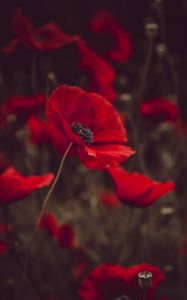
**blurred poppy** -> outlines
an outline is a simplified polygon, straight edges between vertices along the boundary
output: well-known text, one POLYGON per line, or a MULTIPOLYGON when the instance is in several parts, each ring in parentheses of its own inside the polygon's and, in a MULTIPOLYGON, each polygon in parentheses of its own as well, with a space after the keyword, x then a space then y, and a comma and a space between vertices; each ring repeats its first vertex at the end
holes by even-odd
POLYGON ((5 254, 6 253, 8 248, 6 243, 4 241, 0 240, 0 256, 5 254))
POLYGON ((63 248, 74 248, 75 244, 75 232, 72 226, 68 224, 61 224, 63 225, 59 226, 58 235, 58 241, 59 245, 63 248))
POLYGON ((142 117, 148 119, 159 122, 174 122, 178 120, 180 116, 180 113, 178 107, 173 103, 167 99, 154 99, 150 101, 142 102, 140 105, 140 113, 142 117))
POLYGON ((11 30, 15 37, 12 41, 5 46, 2 50, 5 53, 11 53, 15 51, 18 45, 22 45, 27 48, 39 51, 48 51, 60 48, 69 43, 75 42, 79 40, 79 36, 71 36, 65 33, 54 23, 49 23, 37 29, 34 29, 34 25, 32 23, 27 17, 22 14, 21 8, 18 8, 16 12, 13 16, 11 20, 11 30))
POLYGON ((50 136, 49 135, 47 123, 44 122, 40 117, 36 116, 32 116, 28 119, 27 124, 27 126, 29 130, 30 136, 30 142, 34 144, 39 144, 44 142, 48 142, 50 140, 50 136))
POLYGON ((122 203, 127 204, 132 206, 143 207, 148 206, 152 204, 162 196, 168 193, 173 191, 175 188, 175 183, 171 181, 162 182, 158 182, 153 180, 147 176, 141 174, 136 172, 129 173, 120 167, 112 167, 107 170, 111 176, 114 182, 117 196, 122 203))
POLYGON ((80 280, 80 278, 84 275, 86 270, 87 270, 89 264, 88 262, 88 258, 85 251, 82 247, 76 247, 73 252, 73 263, 72 261, 73 267, 73 274, 75 279, 80 280))
POLYGON ((34 114, 39 112, 42 107, 44 107, 45 103, 45 95, 40 94, 42 95, 32 96, 13 96, 8 98, 4 100, 4 102, 0 108, 0 113, 2 121, 3 119, 5 125, 8 119, 11 115, 15 115, 19 120, 23 120, 24 121, 30 116, 34 114))
POLYGON ((57 238, 58 236, 58 231, 59 233, 58 226, 55 216, 51 213, 49 212, 42 216, 42 217, 40 221, 40 225, 39 223, 40 228, 46 230, 48 234, 52 236, 53 237, 57 238))
POLYGON ((53 179, 54 175, 50 173, 44 175, 32 176, 24 176, 17 172, 13 167, 8 167, 0 176, 0 203, 2 204, 6 204, 23 199, 24 198, 31 194, 33 191, 46 186, 50 185, 53 179))
POLYGON ((152 273, 152 286, 148 289, 146 300, 152 300, 154 296, 157 287, 165 278, 164 274, 157 267, 150 265, 146 263, 143 263, 138 265, 131 267, 126 268, 121 266, 109 264, 105 264, 98 267, 88 274, 88 275, 83 281, 79 289, 79 294, 82 300, 88 300, 96 300, 94 299, 111 300, 117 299, 144 300, 143 290, 139 287, 138 282, 138 273, 146 271, 152 273))
POLYGON ((115 194, 115 193, 108 190, 104 190, 102 191, 101 191, 100 195, 100 199, 102 203, 106 206, 110 208, 120 207, 121 204, 119 200, 115 194))
POLYGON ((0 151, 0 175, 10 164, 9 160, 7 156, 4 152, 5 151, 0 151))
MULTIPOLYGON (((6 254, 8 249, 7 243, 3 240, 0 240, 0 256, 6 254)), ((7 224, 6 228, 5 229, 5 224, 0 224, 0 234, 3 235, 1 234, 6 234, 6 231, 11 232, 12 228, 10 224, 7 224)))
POLYGON ((106 98, 108 100, 112 102, 116 99, 117 95, 116 91, 114 86, 116 78, 116 72, 113 67, 94 51, 89 48, 84 41, 80 41, 77 45, 80 53, 80 64, 83 70, 87 73, 89 80, 89 89, 91 92, 95 92, 100 94, 106 98))
POLYGON ((102 47, 101 51, 102 51, 104 55, 117 62, 121 62, 126 61, 128 60, 132 52, 132 43, 130 35, 117 23, 112 14, 108 11, 102 10, 104 11, 99 11, 92 19, 90 23, 90 27, 93 32, 97 34, 100 38, 99 42, 101 43, 102 47))
POLYGON ((76 246, 75 243, 75 232, 72 226, 68 224, 64 224, 58 225, 57 221, 54 215, 50 212, 49 212, 42 217, 40 223, 40 228, 46 230, 49 235, 50 235, 57 240, 61 248, 73 248, 76 246))
POLYGON ((50 125, 57 130, 59 137, 59 143, 58 148, 64 155, 64 145, 67 148, 70 143, 73 143, 74 147, 83 163, 90 169, 103 169, 112 165, 117 165, 128 158, 128 157, 135 152, 129 147, 124 144, 127 140, 126 133, 119 115, 112 105, 101 96, 97 94, 88 93, 77 87, 68 86, 64 85, 57 88, 52 94, 47 103, 46 110, 46 114, 50 125))
MULTIPOLYGON (((38 145, 45 143, 48 144, 54 144, 61 152, 65 152, 66 148, 66 142, 64 145, 64 149, 63 146, 62 141, 59 136, 59 131, 53 126, 48 122, 43 121, 39 116, 32 116, 28 119, 27 123, 27 127, 29 131, 29 139, 30 143, 38 145)), ((70 155, 74 154, 74 150, 70 149, 69 154, 70 155)))

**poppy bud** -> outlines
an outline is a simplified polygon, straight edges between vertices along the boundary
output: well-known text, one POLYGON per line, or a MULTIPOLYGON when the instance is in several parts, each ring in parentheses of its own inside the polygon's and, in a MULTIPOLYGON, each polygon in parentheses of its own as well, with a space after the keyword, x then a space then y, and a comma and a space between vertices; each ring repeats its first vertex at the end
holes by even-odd
POLYGON ((128 93, 123 93, 119 95, 119 101, 124 102, 126 102, 127 103, 132 101, 132 95, 128 93))
POLYGON ((158 57, 162 58, 165 54, 167 50, 167 48, 165 44, 161 43, 161 44, 156 45, 156 52, 158 56, 158 57))
POLYGON ((144 272, 140 272, 138 275, 138 283, 141 289, 146 290, 151 287, 152 283, 152 273, 148 271, 142 271, 144 272))
POLYGON ((160 4, 164 1, 162 0, 155 0, 153 1, 157 4, 160 4))
POLYGON ((145 26, 145 31, 148 37, 150 38, 154 38, 156 36, 159 26, 156 22, 152 21, 147 21, 149 22, 146 22, 144 26, 145 26))

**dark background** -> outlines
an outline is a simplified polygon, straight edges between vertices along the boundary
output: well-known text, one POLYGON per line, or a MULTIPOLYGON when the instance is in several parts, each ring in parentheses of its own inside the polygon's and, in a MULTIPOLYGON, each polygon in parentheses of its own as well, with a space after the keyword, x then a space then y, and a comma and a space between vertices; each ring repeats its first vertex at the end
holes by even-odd
MULTIPOLYGON (((131 33, 135 41, 142 36, 144 18, 152 14, 151 6, 153 2, 152 0, 90 0, 40 0, 38 1, 24 0, 18 1, 5 1, 1 2, 0 17, 0 45, 2 45, 10 40, 9 23, 10 17, 20 5, 23 9, 23 13, 33 20, 34 23, 38 26, 50 21, 56 21, 61 26, 64 31, 71 33, 78 33, 83 35, 86 34, 87 28, 87 22, 91 16, 95 13, 96 10, 103 8, 109 8, 117 18, 119 22, 125 26, 131 33)), ((187 51, 187 40, 186 36, 187 20, 187 0, 164 0, 164 11, 166 23, 167 37, 171 52, 176 52, 185 55, 187 51)))

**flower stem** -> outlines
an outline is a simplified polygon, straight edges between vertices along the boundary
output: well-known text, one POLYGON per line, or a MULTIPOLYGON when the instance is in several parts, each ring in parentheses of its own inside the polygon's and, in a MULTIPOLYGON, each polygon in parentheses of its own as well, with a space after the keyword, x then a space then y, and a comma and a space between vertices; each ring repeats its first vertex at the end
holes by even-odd
POLYGON ((135 97, 138 101, 138 103, 141 99, 140 98, 142 97, 142 93, 145 85, 146 80, 150 65, 151 57, 153 49, 153 37, 149 37, 148 41, 149 45, 148 43, 148 49, 145 63, 142 76, 141 75, 141 79, 138 90, 137 95, 135 95, 135 97))
POLYGON ((38 229, 41 219, 43 215, 49 199, 59 178, 62 171, 65 160, 73 143, 70 143, 65 152, 63 156, 58 170, 55 178, 45 198, 39 215, 34 229, 32 233, 31 238, 29 243, 27 255, 26 254, 25 266, 24 271, 25 269, 25 275, 27 272, 28 266, 30 254, 34 239, 35 239, 38 229))
POLYGON ((46 98, 47 100, 50 94, 51 85, 55 88, 57 87, 58 83, 57 77, 56 77, 55 73, 51 71, 52 72, 48 72, 46 76, 46 90, 45 95, 46 93, 46 98))
POLYGON ((166 58, 168 62, 168 64, 170 68, 173 79, 174 86, 177 87, 178 85, 178 75, 175 68, 173 59, 171 55, 169 50, 168 49, 168 45, 166 33, 165 22, 163 8, 161 3, 158 7, 158 14, 159 20, 161 31, 161 37, 164 44, 165 42, 165 44, 167 48, 166 54, 166 58))
POLYGON ((145 289, 143 292, 143 300, 147 300, 147 291, 145 289))
POLYGON ((9 254, 14 260, 17 264, 20 269, 24 274, 25 277, 31 285, 34 291, 38 298, 38 299, 43 300, 43 298, 40 291, 38 287, 34 281, 29 275, 30 274, 25 274, 24 270, 24 266, 20 259, 17 252, 14 248, 14 244, 9 234, 8 221, 8 212, 6 207, 4 205, 3 210, 3 221, 5 232, 5 238, 8 246, 9 254))
POLYGON ((31 62, 31 87, 33 94, 36 94, 37 90, 37 55, 36 51, 33 55, 31 62))

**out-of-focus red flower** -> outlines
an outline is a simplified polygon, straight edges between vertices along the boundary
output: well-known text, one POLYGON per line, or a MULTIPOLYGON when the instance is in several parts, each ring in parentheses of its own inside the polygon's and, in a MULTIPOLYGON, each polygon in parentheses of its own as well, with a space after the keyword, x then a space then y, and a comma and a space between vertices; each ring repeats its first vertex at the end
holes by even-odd
POLYGON ((142 117, 148 119, 159 122, 174 122, 178 120, 180 116, 180 113, 178 107, 168 99, 160 98, 162 99, 154 99, 150 101, 142 102, 140 105, 140 112, 142 117))
POLYGON ((127 268, 121 266, 109 264, 102 265, 93 270, 83 281, 79 289, 79 294, 82 300, 93 300, 97 299, 100 300, 108 300, 121 299, 126 299, 129 297, 130 299, 143 300, 143 290, 139 287, 138 282, 138 273, 146 271, 151 272, 153 277, 152 286, 148 289, 147 294, 147 300, 152 300, 157 287, 165 278, 164 274, 157 267, 150 265, 146 263, 141 264, 127 268))
POLYGON ((58 148, 64 155, 64 145, 68 146, 72 142, 81 160, 89 169, 103 169, 113 165, 117 165, 128 158, 128 157, 135 152, 129 147, 124 144, 127 140, 126 133, 119 115, 112 105, 101 96, 97 94, 88 93, 77 87, 68 86, 64 85, 59 87, 53 92, 46 105, 46 114, 51 127, 54 127, 58 133, 59 137, 58 148))
POLYGON ((18 45, 22 45, 27 48, 39 51, 48 51, 60 48, 67 44, 78 41, 80 37, 76 36, 71 36, 65 33, 54 23, 49 23, 35 30, 31 21, 27 17, 22 14, 21 8, 18 8, 16 12, 13 16, 11 20, 11 30, 15 37, 15 38, 2 49, 3 52, 8 54, 14 52, 18 45))
POLYGON ((9 160, 5 153, 2 151, 0 151, 0 174, 8 167, 10 163, 9 164, 9 160))
POLYGON ((31 116, 28 120, 27 122, 27 126, 29 130, 30 135, 30 139, 31 143, 35 144, 39 144, 44 142, 48 142, 50 139, 50 135, 49 135, 47 123, 44 122, 40 117, 36 116, 31 116))
POLYGON ((78 247, 74 249, 73 256, 73 263, 72 261, 73 267, 73 274, 75 279, 80 280, 81 277, 84 276, 85 273, 88 267, 88 258, 85 251, 82 247, 78 247))
POLYGON ((6 204, 23 199, 24 198, 31 194, 33 191, 46 186, 50 185, 54 177, 55 176, 51 173, 45 174, 46 175, 32 176, 24 176, 17 172, 13 167, 8 167, 0 176, 0 203, 2 204, 6 204))
POLYGON ((82 69, 87 73, 89 80, 89 91, 98 93, 105 97, 107 100, 111 101, 111 102, 115 100, 117 96, 116 90, 114 86, 116 78, 116 72, 113 67, 94 51, 89 48, 84 41, 80 41, 77 45, 80 53, 80 64, 82 69))
POLYGON ((61 248, 72 248, 76 247, 75 239, 76 237, 75 232, 72 226, 68 224, 64 224, 58 225, 58 224, 55 217, 52 213, 49 212, 43 216, 40 222, 40 228, 46 230, 48 234, 57 240, 61 248))
POLYGON ((13 96, 6 99, 0 108, 0 111, 1 119, 4 120, 4 124, 6 124, 9 117, 9 116, 14 115, 19 119, 21 120, 25 120, 30 116, 39 112, 42 107, 44 107, 45 103, 45 95, 38 95, 36 96, 13 96))
POLYGON ((115 193, 108 190, 103 190, 100 194, 100 199, 102 203, 106 206, 110 208, 120 207, 121 204, 119 200, 115 194, 115 193))
MULTIPOLYGON (((59 131, 53 126, 49 123, 42 120, 40 117, 36 116, 32 116, 28 119, 27 123, 27 127, 29 131, 29 140, 31 144, 39 145, 45 143, 49 145, 54 144, 54 146, 62 152, 64 153, 66 149, 67 145, 65 140, 64 147, 63 149, 63 142, 59 136, 59 131)), ((71 149, 70 148, 69 155, 71 155, 75 154, 75 150, 71 149)))
POLYGON ((6 254, 8 248, 6 243, 4 241, 0 240, 0 256, 6 254))
POLYGON ((75 244, 75 232, 72 226, 68 224, 63 224, 59 227, 58 234, 58 239, 59 245, 63 248, 74 248, 75 244))
POLYGON ((187 133, 187 122, 185 119, 185 121, 178 123, 176 127, 175 126, 176 132, 175 130, 176 134, 181 134, 186 135, 187 133))
POLYGON ((3 234, 7 231, 6 230, 10 232, 12 231, 12 227, 11 224, 7 224, 7 228, 5 230, 5 224, 0 224, 0 234, 3 234))
MULTIPOLYGON (((0 256, 6 254, 8 249, 8 246, 6 242, 2 240, 0 240, 0 256)), ((0 234, 4 234, 5 236, 6 232, 6 231, 11 232, 12 228, 13 227, 9 224, 8 223, 5 229, 5 224, 0 224, 0 234)))
POLYGON ((181 239, 179 249, 178 247, 178 251, 179 255, 184 256, 186 256, 187 254, 187 235, 185 234, 184 234, 181 239))
POLYGON ((132 43, 130 35, 118 24, 110 12, 105 10, 97 13, 93 18, 90 23, 90 27, 93 32, 97 33, 97 35, 101 38, 101 42, 103 45, 103 54, 108 56, 111 59, 115 61, 120 62, 127 61, 129 58, 132 52, 132 43))
POLYGON ((51 213, 49 212, 42 216, 39 226, 41 227, 39 228, 46 230, 49 235, 53 237, 58 238, 58 234, 59 230, 57 222, 55 216, 51 213))
POLYGON ((114 182, 117 196, 122 203, 127 204, 134 206, 140 207, 144 207, 148 206, 152 204, 162 196, 168 193, 173 191, 175 188, 175 183, 171 181, 161 182, 157 182, 146 176, 136 172, 130 173, 126 171, 120 167, 112 167, 107 170, 111 176, 114 182))

